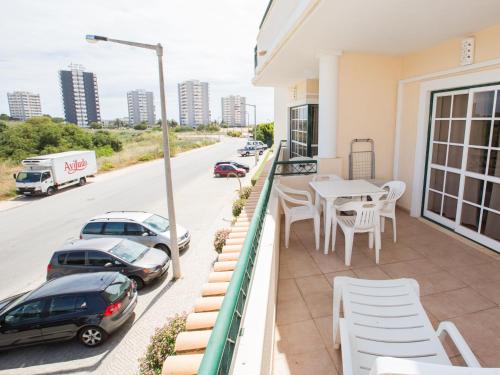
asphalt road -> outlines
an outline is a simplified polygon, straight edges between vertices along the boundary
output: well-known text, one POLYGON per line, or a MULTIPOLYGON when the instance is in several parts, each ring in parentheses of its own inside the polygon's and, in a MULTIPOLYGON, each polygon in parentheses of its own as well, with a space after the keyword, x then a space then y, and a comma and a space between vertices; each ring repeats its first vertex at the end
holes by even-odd
MULTIPOLYGON (((231 202, 236 197, 237 179, 215 178, 211 175, 214 161, 225 159, 241 160, 252 166, 256 163, 253 157, 241 158, 236 156, 235 150, 244 144, 245 140, 225 138, 215 145, 181 154, 172 159, 174 194, 178 223, 189 229, 192 235, 191 248, 180 258, 184 277, 174 283, 171 279, 171 272, 162 280, 147 287, 141 292, 134 319, 99 348, 87 349, 75 341, 70 342, 42 345, 0 353, 0 374, 49 374, 110 373, 131 374, 137 372, 137 359, 142 355, 155 328, 161 326, 167 318, 177 313, 190 310, 208 274, 216 255, 212 245, 213 235, 216 229, 229 225, 228 221, 231 217, 231 202)), ((166 198, 162 161, 158 160, 97 176, 85 186, 66 189, 51 197, 21 199, 16 207, 0 211, 0 299, 16 293, 34 288, 45 280, 46 266, 53 251, 67 241, 77 238, 82 225, 92 216, 111 210, 145 210, 167 216, 166 198)), ((243 181, 248 184, 254 168, 243 181)))

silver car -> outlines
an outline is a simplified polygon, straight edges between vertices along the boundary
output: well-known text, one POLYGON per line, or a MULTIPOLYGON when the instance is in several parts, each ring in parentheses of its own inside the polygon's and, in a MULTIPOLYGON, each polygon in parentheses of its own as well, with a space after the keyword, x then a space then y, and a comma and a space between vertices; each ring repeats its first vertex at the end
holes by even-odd
MULTIPOLYGON (((170 249, 170 229, 168 219, 158 215, 142 211, 113 211, 91 218, 83 227, 80 236, 81 239, 85 239, 111 237, 125 238, 142 244, 149 247, 153 247, 165 251, 169 257, 171 256, 170 249)), ((188 230, 177 224, 177 240, 179 251, 184 251, 189 248, 190 240, 190 234, 188 230)))

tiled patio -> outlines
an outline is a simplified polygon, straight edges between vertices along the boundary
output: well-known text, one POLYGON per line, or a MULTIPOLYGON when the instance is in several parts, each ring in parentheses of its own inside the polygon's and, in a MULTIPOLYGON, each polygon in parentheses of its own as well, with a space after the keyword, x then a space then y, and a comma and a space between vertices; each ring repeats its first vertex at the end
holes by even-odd
MULTIPOLYGON (((500 256, 471 246, 419 220, 410 217, 406 212, 398 210, 398 240, 396 244, 392 241, 392 227, 389 221, 382 239, 382 247, 379 266, 375 264, 374 251, 368 249, 368 236, 356 235, 354 244, 351 267, 345 266, 343 235, 339 231, 335 252, 327 255, 315 250, 312 221, 293 223, 289 249, 284 248, 284 240, 280 253, 279 283, 277 307, 277 323, 274 354, 274 374, 342 374, 341 354, 332 347, 332 282, 334 277, 342 275, 371 279, 410 277, 417 279, 421 289, 421 299, 435 328, 441 320, 450 320, 455 323, 484 367, 500 367, 500 256)), ((445 345, 453 364, 462 365, 462 359, 451 345, 445 345)))

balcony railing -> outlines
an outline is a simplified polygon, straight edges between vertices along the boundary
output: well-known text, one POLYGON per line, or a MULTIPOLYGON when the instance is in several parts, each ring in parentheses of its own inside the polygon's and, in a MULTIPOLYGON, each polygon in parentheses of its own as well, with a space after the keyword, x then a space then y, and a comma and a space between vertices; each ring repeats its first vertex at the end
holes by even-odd
POLYGON ((240 331, 240 327, 247 298, 248 290, 252 282, 252 273, 260 242, 265 217, 275 175, 298 175, 315 173, 317 160, 305 160, 283 161, 279 160, 285 141, 281 141, 278 146, 275 158, 265 182, 240 253, 240 257, 228 287, 198 372, 201 375, 228 374, 230 370, 237 341, 240 331))

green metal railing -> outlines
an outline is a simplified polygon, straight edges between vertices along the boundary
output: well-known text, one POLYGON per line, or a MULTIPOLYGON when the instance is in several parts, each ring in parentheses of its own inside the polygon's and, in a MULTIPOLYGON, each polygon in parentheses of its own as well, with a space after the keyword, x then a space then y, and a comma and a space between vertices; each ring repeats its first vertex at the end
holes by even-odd
POLYGON ((274 178, 278 171, 286 169, 286 173, 280 173, 280 175, 307 174, 312 173, 309 168, 304 168, 300 166, 313 165, 316 169, 316 160, 279 161, 281 151, 285 141, 280 141, 270 172, 267 177, 257 204, 244 242, 240 253, 240 257, 228 287, 198 372, 203 375, 228 374, 230 370, 234 351, 240 331, 240 327, 249 287, 251 283, 252 274, 259 245, 268 203, 272 188, 274 178), (294 168, 297 164, 300 167, 294 168))

